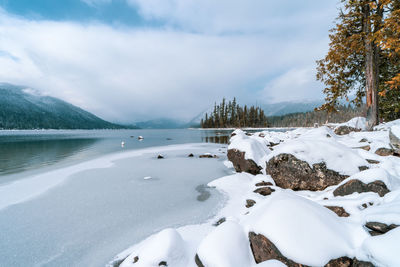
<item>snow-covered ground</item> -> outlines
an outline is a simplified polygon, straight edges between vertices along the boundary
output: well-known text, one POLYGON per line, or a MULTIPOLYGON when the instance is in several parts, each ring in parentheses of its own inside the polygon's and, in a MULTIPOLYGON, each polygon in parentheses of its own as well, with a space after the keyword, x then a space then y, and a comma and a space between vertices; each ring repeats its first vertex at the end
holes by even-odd
MULTIPOLYGON (((313 129, 298 129, 284 133, 264 131, 249 136, 239 130, 235 131, 228 149, 235 149, 246 152, 245 158, 250 159, 262 167, 262 174, 256 175, 245 173, 238 173, 220 178, 208 184, 225 194, 228 198, 226 205, 214 218, 203 224, 186 226, 174 229, 170 228, 151 236, 121 253, 111 262, 109 266, 133 267, 162 266, 193 267, 198 266, 200 260, 204 266, 226 267, 231 266, 286 266, 281 261, 269 260, 256 264, 250 244, 249 233, 253 232, 267 237, 286 258, 298 263, 313 266, 323 266, 331 260, 346 256, 352 259, 370 262, 377 266, 400 266, 400 226, 381 235, 372 236, 364 225, 368 222, 378 222, 390 225, 400 225, 400 158, 394 155, 382 156, 375 153, 379 148, 393 149, 388 138, 391 127, 397 135, 400 120, 377 127, 373 132, 361 131, 339 136, 335 134, 333 129, 325 126, 313 129), (336 185, 330 186, 321 191, 295 191, 278 187, 266 168, 266 161, 282 153, 291 154, 310 165, 323 162, 327 169, 333 170, 340 175, 348 177, 336 185), (367 184, 381 180, 390 192, 382 196, 374 192, 354 193, 342 196, 332 193, 339 187, 355 179, 367 184), (266 196, 253 192, 258 188, 255 184, 261 182, 271 182, 272 194, 266 196), (340 217, 334 212, 324 206, 340 206, 348 213, 349 217, 340 217), (255 201, 253 206, 245 207, 248 199, 255 201)), ((343 125, 363 129, 364 118, 356 118, 343 125)), ((233 170, 231 162, 224 163, 233 170)))

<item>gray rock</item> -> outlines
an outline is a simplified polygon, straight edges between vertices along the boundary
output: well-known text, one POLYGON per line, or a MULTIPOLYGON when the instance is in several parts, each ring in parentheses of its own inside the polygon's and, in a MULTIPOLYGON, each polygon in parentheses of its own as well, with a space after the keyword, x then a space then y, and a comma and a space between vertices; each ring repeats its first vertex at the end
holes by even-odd
POLYGON ((259 188, 255 190, 254 189, 254 193, 256 193, 260 194, 264 196, 268 196, 269 195, 273 192, 275 191, 275 190, 269 187, 263 187, 259 188))
POLYGON ((394 151, 393 149, 385 148, 378 148, 375 152, 375 154, 382 156, 387 156, 394 155, 394 151))
POLYGON ((346 212, 346 211, 343 207, 337 206, 324 206, 327 208, 331 210, 336 213, 339 217, 349 217, 350 215, 350 214, 346 212))
POLYGON ((257 202, 251 199, 247 199, 246 202, 246 206, 245 204, 246 208, 249 208, 255 205, 253 204, 257 204, 255 203, 257 202))
POLYGON ((333 170, 327 169, 326 165, 324 162, 313 164, 312 168, 307 162, 298 159, 294 156, 290 154, 279 154, 268 161, 267 166, 267 172, 274 180, 276 185, 282 188, 296 190, 307 190, 316 191, 323 190, 329 186, 336 185, 348 177, 348 176, 339 174, 339 173, 333 170))
POLYGON ((365 225, 365 227, 369 229, 369 233, 374 236, 379 235, 385 234, 385 233, 398 227, 400 225, 392 224, 388 225, 383 223, 377 222, 367 222, 365 225))

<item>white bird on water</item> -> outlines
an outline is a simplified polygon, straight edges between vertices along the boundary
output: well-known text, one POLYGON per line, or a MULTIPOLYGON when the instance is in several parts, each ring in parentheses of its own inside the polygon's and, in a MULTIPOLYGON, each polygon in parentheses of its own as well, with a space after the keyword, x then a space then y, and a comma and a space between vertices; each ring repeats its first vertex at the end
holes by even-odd
POLYGON ((125 146, 125 142, 123 140, 121 143, 121 147, 124 147, 125 146))
POLYGON ((138 136, 138 140, 143 140, 144 139, 143 136, 138 136))

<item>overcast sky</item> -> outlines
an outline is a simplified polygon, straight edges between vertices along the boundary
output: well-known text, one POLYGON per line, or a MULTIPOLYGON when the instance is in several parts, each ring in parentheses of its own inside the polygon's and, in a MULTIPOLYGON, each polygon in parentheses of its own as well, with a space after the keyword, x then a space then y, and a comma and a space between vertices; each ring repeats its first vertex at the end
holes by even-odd
POLYGON ((321 100, 323 85, 315 80, 315 61, 323 57, 328 48, 328 33, 337 14, 338 0, 126 0, 0 0, 0 81, 31 87, 79 106, 108 120, 123 122, 131 122, 162 117, 190 119, 224 97, 229 98, 236 96, 239 102, 248 104, 289 101, 321 100))

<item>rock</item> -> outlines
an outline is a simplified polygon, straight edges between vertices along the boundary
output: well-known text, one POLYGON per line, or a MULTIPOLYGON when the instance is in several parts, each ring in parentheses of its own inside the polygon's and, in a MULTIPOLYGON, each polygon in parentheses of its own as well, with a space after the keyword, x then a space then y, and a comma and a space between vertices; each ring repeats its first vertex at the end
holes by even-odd
POLYGON ((164 159, 164 155, 163 157, 160 153, 157 157, 157 159, 164 159))
POLYGON ((365 138, 363 138, 359 141, 360 143, 364 142, 368 142, 369 141, 365 138))
POLYGON ((202 263, 197 253, 195 256, 195 262, 198 267, 205 267, 202 263))
POLYGON ((251 199, 247 199, 246 202, 246 208, 249 208, 255 205, 253 204, 257 204, 255 203, 257 202, 251 199))
POLYGON ((138 140, 143 140, 144 139, 143 136, 138 136, 138 140))
POLYGON ((297 267, 305 266, 292 261, 285 257, 271 241, 263 235, 254 233, 255 232, 250 232, 249 235, 250 246, 255 260, 257 264, 265 261, 274 259, 280 261, 290 267, 292 266, 297 267))
POLYGON ((187 156, 190 157, 194 157, 194 154, 191 153, 187 156))
POLYGON ((274 185, 270 182, 261 181, 263 182, 256 183, 255 186, 259 187, 260 186, 272 186, 274 185))
POLYGON ((263 187, 259 188, 252 192, 257 193, 258 193, 264 196, 268 196, 269 195, 273 192, 275 191, 275 190, 269 187, 263 187))
POLYGON ((377 222, 367 222, 364 226, 370 230, 369 233, 373 236, 384 234, 389 231, 398 227, 400 225, 392 224, 388 225, 383 223, 377 222))
POLYGON ((400 149, 400 138, 399 134, 400 130, 400 126, 392 126, 389 132, 389 137, 391 145, 395 148, 400 149))
POLYGON ((233 164, 234 167, 237 172, 247 172, 254 175, 258 174, 262 174, 261 173, 262 168, 256 164, 253 160, 249 159, 245 159, 245 152, 242 152, 236 149, 229 149, 227 154, 228 158, 233 164))
POLYGON ((346 212, 346 211, 343 207, 335 206, 324 206, 327 208, 331 210, 336 213, 339 217, 349 217, 350 215, 350 214, 346 212))
POLYGON ((350 258, 346 257, 342 257, 340 258, 331 260, 323 267, 348 267, 352 266, 353 260, 350 258))
MULTIPOLYGON (((284 256, 279 250, 269 239, 264 236, 260 234, 255 234, 254 232, 250 232, 249 235, 250 246, 255 260, 257 264, 269 260, 276 260, 280 261, 289 267, 307 267, 307 265, 300 264, 293 261, 284 256)), ((336 259, 330 260, 324 267, 373 267, 374 265, 369 262, 360 261, 355 258, 352 259, 344 256, 336 259)))
POLYGON ((138 262, 139 258, 138 256, 135 256, 133 262, 134 263, 138 262))
POLYGON ((274 180, 276 185, 282 188, 296 190, 307 190, 316 191, 323 190, 329 186, 336 185, 348 177, 348 176, 339 174, 338 172, 328 169, 327 168, 324 162, 313 164, 312 169, 307 162, 299 160, 294 156, 290 154, 279 154, 268 161, 267 166, 267 172, 274 180))
POLYGON ((157 265, 160 266, 168 266, 166 261, 162 261, 157 265))
POLYGON ((206 153, 207 154, 200 155, 199 158, 213 158, 213 155, 206 153))
POLYGON ((379 180, 366 184, 357 179, 353 179, 340 186, 334 190, 333 195, 336 196, 344 196, 349 195, 355 192, 361 193, 366 192, 373 192, 378 193, 380 197, 382 197, 389 192, 390 192, 387 187, 383 182, 379 180))
POLYGON ((389 156, 394 154, 394 150, 393 149, 385 148, 379 148, 375 151, 375 155, 376 154, 380 156, 389 156))
POLYGON ((370 151, 371 148, 370 145, 364 145, 366 146, 357 147, 360 149, 367 150, 365 151, 370 151))
POLYGON ((356 129, 356 128, 344 125, 336 127, 334 131, 336 133, 334 134, 341 135, 345 135, 350 133, 351 132, 359 132, 360 130, 361 129, 356 129))
POLYGON ((367 162, 371 164, 378 164, 381 162, 379 161, 370 159, 366 159, 367 162))
POLYGON ((367 166, 360 166, 358 167, 361 173, 361 171, 364 171, 369 169, 369 167, 367 166))
POLYGON ((218 226, 225 222, 226 220, 226 218, 224 217, 222 218, 220 218, 217 222, 212 225, 214 226, 218 226))
POLYGON ((335 259, 328 262, 324 267, 374 267, 374 265, 372 263, 363 261, 359 261, 358 259, 354 258, 353 259, 346 257, 340 257, 342 258, 335 259))

